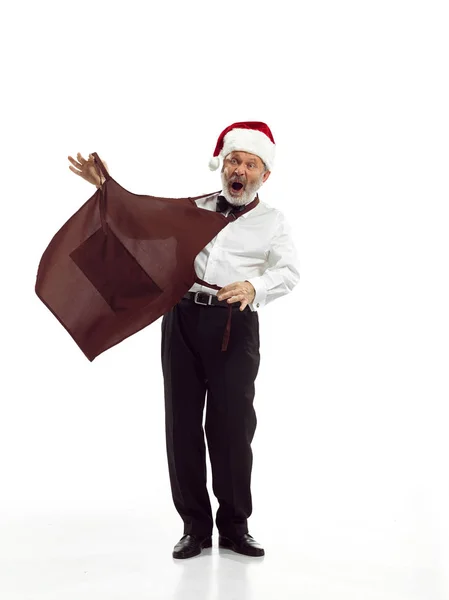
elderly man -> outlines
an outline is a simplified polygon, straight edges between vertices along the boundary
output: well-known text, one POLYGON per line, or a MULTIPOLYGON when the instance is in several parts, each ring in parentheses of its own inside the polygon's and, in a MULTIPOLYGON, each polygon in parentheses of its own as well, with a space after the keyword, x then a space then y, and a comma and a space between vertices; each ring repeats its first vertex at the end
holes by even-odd
MULTIPOLYGON (((252 463, 251 443, 256 429, 256 417, 253 405, 256 378, 260 362, 258 309, 292 290, 299 280, 298 261, 289 226, 281 212, 259 200, 256 206, 229 224, 195 258, 195 271, 202 280, 224 286, 217 292, 195 283, 181 301, 162 317, 162 347, 161 352, 165 394, 167 451, 170 479, 174 504, 184 523, 184 534, 172 552, 175 558, 187 558, 200 554, 202 549, 212 546, 213 517, 206 482, 206 455, 202 416, 207 395, 205 429, 211 465, 213 491, 219 503, 216 519, 220 546, 248 556, 263 556, 264 550, 249 533, 247 521, 253 510, 250 486, 252 463), (228 315, 229 303, 233 304, 232 331, 227 352, 220 352, 221 339, 228 315)), ((274 157, 275 143, 268 125, 258 122, 242 122, 227 127, 219 137, 210 168, 216 170, 222 157, 222 192, 196 201, 202 209, 237 213, 254 200, 261 185, 269 178, 274 157)))
MULTIPOLYGON (((256 379, 260 362, 258 309, 292 290, 299 280, 298 261, 289 226, 281 212, 258 199, 257 191, 270 176, 275 154, 274 138, 267 125, 260 122, 242 122, 231 125, 220 134, 209 167, 217 170, 222 159, 222 192, 193 199, 201 209, 224 212, 231 220, 195 258, 195 271, 199 281, 221 287, 218 291, 198 283, 193 284, 188 293, 163 316, 161 350, 166 416, 166 439, 169 473, 174 504, 184 523, 183 535, 172 552, 175 559, 193 557, 212 544, 213 517, 206 482, 206 452, 203 425, 203 417, 206 395, 207 401, 205 428, 212 470, 213 491, 219 503, 216 519, 220 546, 248 556, 263 556, 264 550, 249 533, 247 521, 252 512, 251 481, 252 459, 251 443, 256 429, 256 417, 253 405, 256 379), (232 330, 225 352, 221 346, 231 306, 232 310, 232 330)), ((88 162, 78 153, 78 162, 69 156, 72 171, 98 187, 102 184, 90 155, 88 162)))

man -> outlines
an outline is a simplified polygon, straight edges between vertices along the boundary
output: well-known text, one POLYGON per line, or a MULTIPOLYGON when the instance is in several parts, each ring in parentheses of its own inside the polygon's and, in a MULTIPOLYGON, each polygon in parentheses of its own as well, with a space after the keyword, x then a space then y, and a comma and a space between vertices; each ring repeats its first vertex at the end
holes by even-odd
MULTIPOLYGON (((247 521, 252 512, 251 482, 252 458, 251 444, 257 423, 254 407, 255 382, 260 362, 258 308, 291 291, 299 281, 298 260, 289 227, 281 211, 259 201, 247 213, 242 211, 257 197, 257 192, 270 175, 275 153, 274 139, 267 125, 260 122, 240 122, 227 127, 219 136, 210 168, 216 171, 222 158, 222 192, 195 200, 200 208, 234 214, 235 218, 196 256, 194 267, 201 281, 222 286, 219 291, 194 283, 187 294, 162 318, 161 358, 164 381, 167 455, 173 502, 184 523, 184 534, 173 549, 173 557, 181 559, 193 557, 212 544, 213 517, 206 482, 206 450, 202 423, 206 396, 207 400, 205 430, 212 470, 212 486, 219 503, 216 519, 220 546, 248 556, 263 556, 265 549, 249 534, 247 521), (220 349, 230 303, 232 307, 232 331, 226 353, 220 349)), ((71 170, 100 186, 95 168, 79 156, 79 163, 68 157, 81 172, 71 170)))
MULTIPOLYGON (((259 366, 259 326, 257 309, 292 290, 299 280, 298 261, 288 225, 280 211, 260 202, 254 208, 226 226, 195 258, 195 271, 202 280, 222 286, 218 293, 195 282, 187 295, 162 318, 162 361, 165 391, 167 448, 170 479, 174 503, 184 522, 184 535, 173 550, 174 558, 185 558, 199 554, 203 548, 210 547, 213 522, 210 502, 206 486, 206 465, 204 436, 202 422, 206 394, 207 402, 205 429, 211 464, 214 493, 219 503, 216 524, 220 534, 219 545, 249 556, 262 556, 265 550, 248 533, 247 520, 252 512, 250 484, 252 463, 251 443, 256 427, 256 417, 253 405, 256 378, 259 366), (221 338, 228 314, 229 303, 233 303, 232 331, 227 352, 220 352, 221 338)), ((267 125, 257 122, 231 124, 219 137, 210 167, 215 170, 219 165, 219 156, 223 158, 221 193, 197 201, 197 205, 207 210, 240 211, 254 199, 259 188, 270 176, 275 148, 273 137, 267 125)))

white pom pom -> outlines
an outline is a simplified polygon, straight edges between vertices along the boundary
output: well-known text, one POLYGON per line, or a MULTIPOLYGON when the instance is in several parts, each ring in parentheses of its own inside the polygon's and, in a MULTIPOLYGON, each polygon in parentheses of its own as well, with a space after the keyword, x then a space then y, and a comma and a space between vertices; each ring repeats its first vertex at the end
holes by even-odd
POLYGON ((209 168, 211 171, 215 171, 219 167, 220 163, 219 157, 213 157, 209 162, 209 168))

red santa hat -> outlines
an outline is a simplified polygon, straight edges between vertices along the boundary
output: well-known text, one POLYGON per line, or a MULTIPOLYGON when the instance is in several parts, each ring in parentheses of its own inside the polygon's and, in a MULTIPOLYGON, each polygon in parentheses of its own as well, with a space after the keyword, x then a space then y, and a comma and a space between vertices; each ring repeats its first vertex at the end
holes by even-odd
POLYGON ((223 130, 218 139, 216 147, 212 158, 209 163, 209 167, 212 171, 218 169, 220 162, 220 157, 224 158, 233 151, 244 151, 259 156, 266 166, 270 171, 274 163, 275 149, 275 144, 273 136, 268 126, 262 122, 253 122, 249 121, 235 123, 223 130))

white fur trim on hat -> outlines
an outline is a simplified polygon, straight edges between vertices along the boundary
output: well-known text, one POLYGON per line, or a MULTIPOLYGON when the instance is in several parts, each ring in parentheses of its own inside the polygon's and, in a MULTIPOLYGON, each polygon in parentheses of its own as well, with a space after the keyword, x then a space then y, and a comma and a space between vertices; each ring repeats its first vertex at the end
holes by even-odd
POLYGON ((242 151, 257 155, 265 164, 270 171, 274 163, 275 151, 275 144, 273 144, 266 134, 256 130, 236 128, 228 132, 224 138, 223 148, 220 153, 220 157, 224 158, 233 151, 242 151))

